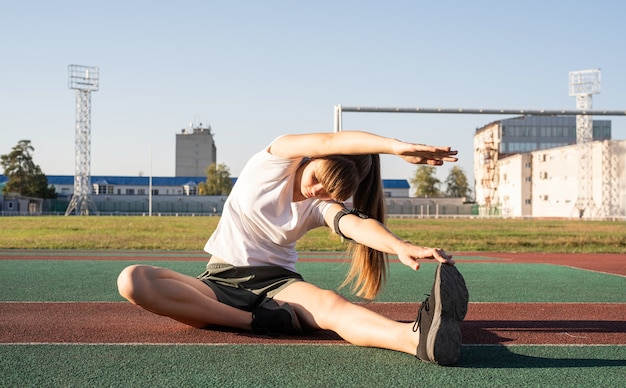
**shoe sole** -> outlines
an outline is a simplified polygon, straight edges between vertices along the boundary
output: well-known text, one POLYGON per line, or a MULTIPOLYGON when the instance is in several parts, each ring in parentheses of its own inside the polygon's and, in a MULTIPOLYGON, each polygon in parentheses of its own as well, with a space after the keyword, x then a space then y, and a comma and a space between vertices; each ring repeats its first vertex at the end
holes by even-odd
POLYGON ((452 365, 458 360, 462 343, 461 324, 467 312, 469 298, 469 294, 463 277, 455 266, 440 264, 435 279, 435 310, 432 323, 427 338, 427 354, 431 361, 440 365, 452 365))

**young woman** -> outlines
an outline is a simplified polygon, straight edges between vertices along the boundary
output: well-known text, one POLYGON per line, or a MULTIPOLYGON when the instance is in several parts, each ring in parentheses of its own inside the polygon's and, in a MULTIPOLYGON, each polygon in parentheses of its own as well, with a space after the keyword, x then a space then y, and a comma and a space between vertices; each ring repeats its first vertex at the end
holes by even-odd
POLYGON ((436 147, 409 143, 364 132, 344 131, 335 133, 295 134, 281 136, 251 158, 242 171, 225 204, 222 217, 204 248, 211 256, 205 273, 196 278, 158 267, 135 265, 124 269, 117 280, 120 294, 131 302, 153 312, 199 328, 216 325, 254 331, 261 334, 299 334, 302 330, 319 329, 332 330, 352 344, 390 349, 416 355, 422 360, 446 365, 456 362, 461 347, 460 324, 467 308, 467 291, 450 255, 441 249, 418 246, 399 238, 384 226, 384 200, 381 181, 379 154, 397 155, 409 163, 436 165, 456 161, 456 152, 447 147, 436 147), (388 254, 397 255, 400 261, 415 270, 419 268, 418 259, 436 259, 439 263, 430 299, 423 303, 416 324, 397 322, 351 302, 333 291, 325 290, 305 281, 296 271, 297 252, 294 245, 307 231, 325 225, 351 242, 352 263, 345 284, 352 283, 357 295, 370 299, 375 297, 385 282, 388 254), (351 197, 355 210, 347 210, 343 203, 351 197))

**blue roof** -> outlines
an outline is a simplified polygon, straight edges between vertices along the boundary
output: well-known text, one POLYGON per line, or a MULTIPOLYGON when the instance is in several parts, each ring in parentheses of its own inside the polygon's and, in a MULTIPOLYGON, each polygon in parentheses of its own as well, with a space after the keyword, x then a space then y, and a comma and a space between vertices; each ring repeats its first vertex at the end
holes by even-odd
POLYGON ((407 180, 403 179, 383 179, 383 184, 384 188, 389 189, 410 189, 410 186, 407 180))

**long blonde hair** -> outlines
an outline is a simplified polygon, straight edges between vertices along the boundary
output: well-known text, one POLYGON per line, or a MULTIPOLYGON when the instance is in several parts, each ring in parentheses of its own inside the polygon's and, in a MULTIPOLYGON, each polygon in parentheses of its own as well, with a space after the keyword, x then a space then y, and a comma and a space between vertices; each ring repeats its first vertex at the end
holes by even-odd
MULTIPOLYGON (((322 164, 320 171, 320 181, 329 195, 336 200, 344 201, 352 195, 354 208, 384 224, 386 216, 386 212, 380 170, 380 159, 378 154, 367 154, 365 155, 349 155, 331 156, 323 158, 328 162, 322 164)), ((341 287, 352 283, 351 289, 357 296, 369 299, 374 299, 384 285, 386 280, 388 263, 388 254, 351 241, 348 250, 351 255, 351 267, 341 287)))

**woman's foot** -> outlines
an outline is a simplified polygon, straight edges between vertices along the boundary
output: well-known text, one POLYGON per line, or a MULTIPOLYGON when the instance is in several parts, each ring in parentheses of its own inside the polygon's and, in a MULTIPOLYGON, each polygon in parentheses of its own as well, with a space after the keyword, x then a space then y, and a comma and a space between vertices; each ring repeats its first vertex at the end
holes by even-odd
POLYGON ((469 298, 469 294, 463 277, 454 265, 438 264, 435 279, 430 295, 421 305, 413 330, 419 332, 419 343, 416 356, 423 361, 435 363, 441 365, 453 365, 459 359, 462 342, 461 324, 467 312, 469 298))
POLYGON ((288 303, 279 304, 272 299, 270 299, 258 306, 252 313, 252 321, 251 325, 254 332, 258 334, 276 336, 283 334, 295 335, 303 333, 298 317, 292 307, 288 303))

